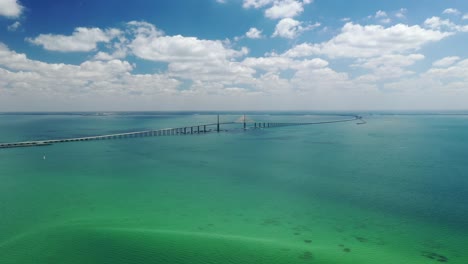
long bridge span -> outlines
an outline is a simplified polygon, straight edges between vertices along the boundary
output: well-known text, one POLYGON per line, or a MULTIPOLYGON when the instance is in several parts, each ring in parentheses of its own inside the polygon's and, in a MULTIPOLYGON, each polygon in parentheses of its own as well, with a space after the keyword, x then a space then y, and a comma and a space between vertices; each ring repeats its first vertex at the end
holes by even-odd
POLYGON ((0 143, 0 148, 32 147, 33 146, 46 146, 58 143, 104 140, 120 139, 142 137, 167 136, 204 134, 212 132, 217 132, 228 131, 221 129, 221 125, 243 124, 243 130, 254 129, 262 129, 269 128, 290 126, 311 125, 332 123, 347 122, 359 120, 363 123, 362 116, 349 116, 345 119, 327 121, 311 122, 262 122, 246 121, 245 115, 241 121, 231 122, 219 122, 219 115, 218 118, 218 122, 214 123, 174 128, 167 128, 155 130, 150 130, 122 133, 81 137, 58 139, 41 140, 17 142, 5 143, 0 143))

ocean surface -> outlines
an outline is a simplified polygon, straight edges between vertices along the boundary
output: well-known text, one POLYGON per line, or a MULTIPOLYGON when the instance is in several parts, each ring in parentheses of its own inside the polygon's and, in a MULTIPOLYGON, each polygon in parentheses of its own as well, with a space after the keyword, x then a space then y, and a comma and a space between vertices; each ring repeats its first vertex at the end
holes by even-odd
MULTIPOLYGON (((458 264, 468 264, 468 115, 452 115, 365 113, 366 124, 357 126, 355 122, 242 130, 242 124, 222 126, 226 131, 201 135, 135 138, 115 140, 65 143, 42 147, 0 149, 0 264, 35 264, 204 263, 272 264, 279 263, 427 264, 444 262, 458 264)), ((215 113, 110 113, 95 115, 90 113, 22 114, 0 114, 0 142, 7 142, 75 137, 194 125, 217 122, 215 113)), ((308 122, 343 119, 332 113, 254 113, 247 114, 248 119, 260 122, 308 122)), ((223 113, 221 121, 235 121, 241 117, 241 113, 223 113)))

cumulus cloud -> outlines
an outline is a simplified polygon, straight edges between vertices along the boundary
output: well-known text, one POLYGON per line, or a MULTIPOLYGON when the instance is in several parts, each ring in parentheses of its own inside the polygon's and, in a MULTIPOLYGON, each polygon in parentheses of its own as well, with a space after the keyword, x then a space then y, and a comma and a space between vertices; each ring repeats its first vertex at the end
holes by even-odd
POLYGON ((305 43, 301 43, 288 50, 284 53, 285 56, 290 57, 296 58, 297 57, 306 57, 311 56, 315 54, 319 51, 315 44, 305 43))
POLYGON ((268 18, 273 19, 292 18, 300 14, 304 11, 304 5, 309 4, 313 1, 311 0, 252 0, 243 0, 243 8, 267 8, 265 11, 265 16, 268 18))
POLYGON ((460 81, 458 82, 464 83, 462 87, 466 89, 466 83, 468 80, 468 58, 463 60, 459 60, 454 64, 450 65, 450 67, 438 67, 432 68, 422 75, 424 77, 442 81, 455 82, 460 81))
POLYGON ((388 16, 386 12, 381 10, 378 10, 375 15, 374 17, 381 23, 386 24, 387 24, 391 22, 391 20, 388 16))
POLYGON ((254 69, 259 69, 267 72, 274 73, 278 73, 285 70, 301 70, 314 68, 322 68, 327 67, 329 63, 324 60, 319 58, 300 60, 295 60, 287 57, 281 56, 271 56, 267 57, 260 57, 256 58, 250 57, 245 59, 242 63, 244 65, 254 69))
POLYGON ((424 23, 425 26, 435 30, 442 30, 453 31, 468 32, 468 25, 463 25, 465 26, 455 24, 448 19, 442 19, 439 17, 432 17, 427 19, 426 19, 424 23))
POLYGON ((208 82, 216 82, 223 85, 233 84, 250 83, 253 79, 252 75, 256 72, 254 70, 241 64, 241 63, 235 61, 215 60, 213 61, 204 61, 176 62, 169 63, 167 71, 168 75, 180 78, 208 82))
POLYGON ((285 1, 280 1, 276 2, 273 6, 265 10, 265 17, 273 19, 290 18, 294 17, 303 12, 303 4, 304 3, 293 0, 283 0, 285 1))
POLYGON ((252 8, 250 7, 256 8, 260 8, 271 4, 276 0, 244 0, 243 3, 243 7, 246 8, 252 8))
POLYGON ((445 57, 441 59, 434 62, 432 63, 433 67, 442 68, 448 67, 452 65, 461 59, 457 56, 448 56, 450 57, 445 57))
POLYGON ((221 40, 205 40, 194 37, 187 37, 179 35, 171 36, 158 36, 138 34, 129 46, 133 53, 139 57, 147 60, 167 62, 180 61, 201 61, 226 60, 247 54, 248 50, 245 48, 240 50, 236 50, 226 47, 221 40))
POLYGON ((395 54, 388 54, 377 57, 358 59, 356 63, 351 66, 356 67, 360 67, 369 70, 373 73, 368 75, 365 77, 374 81, 386 79, 390 79, 401 78, 405 76, 415 74, 415 72, 407 70, 405 68, 414 64, 418 61, 422 60, 426 57, 421 54, 411 54, 407 55, 395 54))
MULTIPOLYGON (((107 30, 93 28, 94 39, 86 50, 95 50, 94 57, 76 65, 59 63, 55 64, 29 59, 25 54, 17 53, 0 44, 0 106, 3 110, 9 101, 33 98, 27 103, 44 102, 43 98, 52 98, 56 101, 81 98, 83 103, 92 101, 103 106, 99 100, 108 100, 119 107, 132 99, 139 100, 129 106, 140 110, 145 101, 150 110, 160 106, 169 109, 199 106, 203 108, 271 107, 272 103, 285 108, 298 107, 339 108, 348 103, 351 108, 363 106, 379 108, 392 106, 392 102, 402 98, 410 91, 423 93, 431 89, 435 95, 443 89, 466 90, 468 63, 457 56, 443 58, 433 63, 433 67, 424 73, 413 72, 414 66, 426 58, 423 54, 418 53, 424 45, 441 40, 460 31, 460 26, 448 21, 434 19, 428 21, 424 27, 399 24, 394 26, 345 24, 337 35, 321 43, 302 43, 283 53, 271 52, 259 57, 249 57, 248 49, 226 41, 205 39, 191 36, 168 35, 151 23, 134 20, 112 34, 107 30), (124 59, 130 55, 142 60, 164 62, 164 67, 154 74, 134 74, 139 60, 133 65, 124 59), (356 70, 351 74, 333 69, 335 62, 329 63, 329 58, 351 58, 352 62, 343 66, 356 70), (394 91, 391 98, 385 93, 385 89, 394 91), (243 105, 239 106, 235 98, 242 98, 243 105)), ((278 37, 294 38, 302 32, 320 25, 309 25, 290 18, 284 18, 279 21, 274 35, 278 37), (284 29, 278 26, 284 20, 284 29)), ((250 5, 268 8, 275 5, 276 1, 258 0, 246 0, 250 5)), ((245 37, 261 37, 262 31, 251 27, 245 37)), ((78 34, 78 30, 70 36, 54 35, 69 39, 78 34)))
POLYGON ((95 50, 97 47, 97 43, 102 42, 106 43, 110 41, 121 34, 120 30, 114 29, 102 30, 98 28, 91 28, 77 27, 71 36, 48 34, 41 34, 35 38, 27 38, 27 42, 28 41, 33 44, 43 46, 44 49, 52 51, 67 52, 85 52, 95 50))
POLYGON ((164 35, 164 32, 161 30, 156 28, 156 26, 150 23, 143 21, 131 21, 127 23, 127 27, 128 27, 130 32, 135 35, 142 35, 151 36, 155 37, 164 35))
POLYGON ((311 25, 304 25, 304 23, 293 19, 291 18, 285 18, 281 20, 280 20, 277 25, 276 24, 275 30, 272 36, 275 37, 279 37, 291 39, 295 38, 304 31, 311 30, 320 26, 320 23, 316 23, 311 25))
POLYGON ((279 93, 283 99, 288 97, 296 102, 302 96, 304 96, 303 92, 315 92, 319 90, 325 90, 337 88, 346 83, 350 87, 350 79, 346 73, 339 73, 328 67, 329 63, 325 60, 319 58, 307 59, 294 59, 273 54, 271 56, 254 58, 250 57, 245 59, 242 64, 263 73, 258 77, 254 79, 254 87, 266 94, 274 95, 279 93), (282 73, 288 71, 293 77, 285 78, 280 77, 282 73))
POLYGON ((21 15, 24 8, 19 2, 18 0, 0 0, 0 16, 3 16, 9 18, 16 18, 20 16, 21 15))
POLYGON ((449 20, 447 19, 442 19, 439 17, 434 17, 436 16, 429 18, 424 21, 424 25, 432 29, 439 30, 443 29, 454 30, 456 26, 456 25, 449 20))
POLYGON ((254 39, 258 39, 263 37, 262 35, 262 31, 257 29, 258 28, 251 27, 253 28, 250 28, 248 32, 247 31, 245 35, 249 38, 254 39))
POLYGON ((389 67, 387 66, 398 67, 406 67, 412 65, 417 61, 425 58, 425 56, 421 54, 411 54, 407 55, 393 54, 385 55, 368 59, 361 60, 363 63, 354 64, 360 67, 371 69, 375 69, 384 66, 389 67))
POLYGON ((60 100, 69 96, 81 96, 85 95, 94 96, 95 94, 126 95, 133 93, 149 94, 160 93, 165 93, 169 90, 175 90, 180 83, 164 74, 150 74, 146 75, 132 74, 133 67, 129 62, 120 60, 100 61, 86 61, 78 65, 64 64, 51 64, 29 59, 25 54, 17 53, 7 48, 4 44, 0 44, 0 74, 2 81, 1 87, 8 87, 11 92, 28 96, 39 95, 37 96, 53 97, 60 100))
POLYGON ((236 60, 248 54, 248 49, 244 47, 239 49, 234 49, 230 47, 228 42, 217 40, 209 40, 179 35, 169 36, 158 30, 153 25, 146 23, 131 23, 133 35, 128 47, 131 52, 137 57, 145 60, 163 62, 168 63, 167 73, 171 76, 188 79, 205 81, 236 82, 242 82, 250 78, 253 71, 240 64, 236 60))
POLYGON ((338 72, 328 67, 323 68, 319 68, 305 69, 297 71, 293 77, 291 81, 300 89, 305 90, 321 90, 338 89, 342 90, 343 87, 350 87, 351 81, 348 74, 342 72, 338 72))
POLYGON ((274 72, 278 72, 278 71, 287 69, 291 67, 292 67, 293 61, 289 58, 276 56, 273 56, 269 57, 261 57, 255 58, 251 57, 247 58, 243 61, 243 65, 245 65, 251 68, 265 70, 263 71, 274 72))
POLYGON ((401 53, 418 50, 424 45, 433 42, 439 41, 453 34, 450 32, 443 32, 436 30, 422 28, 418 25, 410 26, 402 24, 398 24, 390 27, 384 27, 380 25, 368 25, 364 26, 350 22, 343 26, 341 33, 326 42, 318 44, 312 44, 304 43, 289 50, 284 54, 294 57, 307 56, 322 54, 334 58, 339 57, 360 58, 380 56, 384 54, 401 53))

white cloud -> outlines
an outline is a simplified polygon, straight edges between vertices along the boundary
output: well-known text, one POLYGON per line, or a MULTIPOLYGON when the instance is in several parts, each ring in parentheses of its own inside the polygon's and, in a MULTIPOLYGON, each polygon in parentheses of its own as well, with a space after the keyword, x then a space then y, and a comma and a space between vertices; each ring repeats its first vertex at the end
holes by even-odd
POLYGON ((266 72, 268 73, 263 74, 258 78, 255 81, 253 85, 258 91, 262 92, 262 95, 278 94, 282 97, 289 93, 290 94, 293 89, 292 84, 289 79, 281 78, 278 73, 266 72))
POLYGON ((152 24, 147 22, 141 21, 132 21, 127 23, 127 25, 132 33, 135 35, 143 35, 155 37, 164 35, 163 31, 158 29, 152 24))
POLYGON ((440 67, 432 68, 422 75, 423 77, 443 81, 453 82, 460 81, 464 82, 463 86, 466 90, 466 83, 468 80, 468 59, 464 59, 457 62, 456 64, 450 65, 450 67, 440 67))
POLYGON ((386 11, 378 10, 375 15, 375 18, 380 18, 387 17, 387 13, 385 12, 386 11))
POLYGON ((280 20, 277 25, 276 24, 275 30, 272 36, 275 37, 280 37, 285 38, 292 39, 296 37, 303 32, 309 30, 311 30, 320 26, 320 23, 316 23, 311 25, 305 25, 301 22, 293 19, 291 18, 285 18, 281 20, 280 20))
POLYGON ((427 29, 422 28, 417 25, 411 26, 399 24, 386 28, 380 25, 368 25, 364 26, 350 22, 344 25, 339 35, 326 42, 318 44, 302 44, 295 47, 286 52, 285 55, 294 57, 303 56, 308 56, 316 54, 323 54, 332 58, 339 57, 362 58, 380 56, 385 54, 402 53, 419 50, 424 45, 429 43, 438 41, 453 34, 453 33, 427 29))
POLYGON ((459 15, 460 13, 460 11, 454 8, 449 8, 445 9, 442 13, 444 14, 448 14, 459 15))
POLYGON ((449 56, 451 57, 446 57, 441 59, 434 62, 432 63, 433 67, 442 68, 448 67, 452 65, 461 59, 457 56, 449 56))
POLYGON ((115 43, 114 47, 114 51, 111 53, 100 51, 94 56, 94 59, 97 60, 108 60, 121 59, 125 58, 128 54, 128 47, 124 45, 121 44, 123 43, 115 43))
POLYGON ((406 18, 407 9, 406 8, 402 8, 394 15, 398 18, 402 19, 406 18))
POLYGON ((249 51, 246 49, 236 50, 225 47, 222 41, 216 40, 204 40, 193 37, 185 37, 180 35, 170 36, 159 36, 140 34, 138 34, 129 46, 134 54, 139 57, 147 60, 168 62, 181 61, 201 61, 224 60, 245 55, 249 51))
POLYGON ((102 42, 106 43, 110 41, 121 34, 120 30, 114 29, 110 29, 104 31, 98 28, 91 28, 77 27, 71 36, 60 35, 46 34, 41 34, 37 37, 33 39, 29 38, 26 40, 33 44, 43 46, 47 50, 63 52, 85 52, 95 50, 97 47, 97 43, 102 42))
POLYGON ((337 72, 330 68, 326 67, 324 68, 319 68, 305 69, 297 71, 292 80, 292 82, 296 85, 301 89, 305 90, 316 89, 331 89, 329 88, 337 89, 335 88, 341 89, 348 86, 350 80, 347 73, 341 73, 337 72))
POLYGON ((426 57, 421 54, 411 54, 407 55, 393 54, 388 54, 377 57, 361 59, 358 59, 356 63, 351 66, 367 69, 373 73, 368 75, 367 74, 366 78, 370 78, 374 81, 388 79, 401 78, 405 76, 415 74, 415 72, 407 70, 405 68, 414 64, 418 61, 422 60, 426 57))
POLYGON ((256 8, 260 8, 268 5, 274 2, 274 0, 244 0, 243 3, 243 7, 246 8, 252 8, 250 7, 256 8))
POLYGON ((12 31, 13 32, 18 30, 21 25, 22 24, 18 21, 15 22, 7 27, 8 32, 9 31, 12 31))
POLYGON ((140 75, 131 73, 134 67, 128 62, 120 60, 100 61, 86 61, 78 65, 64 64, 51 64, 28 59, 26 55, 17 53, 8 49, 5 45, 0 43, 0 75, 2 80, 0 84, 0 91, 3 87, 5 93, 11 93, 21 97, 32 98, 52 98, 58 101, 66 100, 68 98, 84 97, 88 99, 95 98, 96 94, 105 94, 110 96, 136 94, 165 94, 173 92, 180 83, 164 74, 152 74, 140 75))
POLYGON ((8 49, 4 44, 0 44, 0 65, 8 69, 15 71, 26 71, 40 73, 41 75, 48 76, 58 72, 64 77, 81 76, 95 76, 99 75, 105 77, 101 74, 105 72, 108 74, 128 72, 134 68, 126 61, 115 60, 107 62, 97 61, 85 61, 79 66, 64 64, 50 64, 38 61, 28 59, 26 55, 17 53, 8 49))
POLYGON ((453 31, 468 32, 468 25, 463 26, 455 24, 448 19, 442 19, 439 17, 432 17, 425 20, 424 25, 434 30, 442 30, 453 31))
POLYGON ((425 20, 424 23, 425 26, 435 30, 440 30, 444 28, 445 29, 454 30, 456 26, 456 25, 449 20, 447 19, 444 20, 439 17, 435 17, 435 16, 425 20))
POLYGON ((254 70, 238 62, 221 60, 215 60, 211 61, 199 61, 177 62, 169 62, 167 74, 178 78, 189 79, 193 81, 216 82, 223 85, 234 84, 249 83, 253 80, 252 76, 255 72, 254 70))
POLYGON ((263 37, 262 35, 262 31, 257 29, 258 28, 251 27, 253 28, 250 28, 248 32, 247 31, 245 35, 249 38, 254 39, 258 39, 263 37))
MULTIPOLYGON (((298 108, 308 109, 367 108, 393 108, 397 107, 405 108, 434 106, 433 101, 421 102, 420 98, 429 94, 436 100, 447 91, 458 93, 451 99, 467 98, 468 61, 455 56, 445 58, 433 63, 433 67, 425 73, 412 72, 425 57, 417 52, 426 44, 438 41, 456 32, 445 32, 448 27, 456 28, 460 26, 434 19, 423 28, 419 26, 397 25, 391 26, 346 24, 337 35, 322 43, 302 43, 279 56, 275 51, 256 58, 248 57, 248 48, 238 48, 228 41, 203 39, 178 35, 167 35, 150 23, 132 21, 117 34, 107 35, 109 40, 94 42, 95 52, 94 58, 75 65, 59 63, 54 64, 28 59, 25 54, 17 53, 0 44, 0 109, 12 109, 27 105, 36 111, 41 104, 45 107, 63 105, 62 109, 71 109, 70 105, 75 104, 75 109, 94 109, 88 106, 116 109, 184 109, 191 108, 236 109, 241 108, 264 109, 276 105, 285 109, 298 108), (129 54, 145 60, 164 62, 168 68, 161 67, 156 74, 135 74, 134 70, 138 65, 124 60, 129 54), (327 56, 331 58, 351 58, 352 62, 340 60, 331 63, 316 56, 327 56), (352 73, 334 69, 335 62, 342 68, 350 67, 352 73), (97 46, 101 42, 106 44, 97 46)), ((318 25, 308 25, 287 17, 293 22, 280 33, 289 38, 318 25)), ((261 30, 249 30, 251 36, 261 36, 261 30)), ((250 2, 260 5, 260 0, 250 2)), ((108 31, 97 29, 104 34, 108 31)), ((274 5, 274 1, 264 6, 274 5)))
POLYGON ((224 4, 228 1, 226 0, 216 0, 217 3, 224 4))
POLYGON ((468 20, 468 14, 464 14, 466 15, 463 15, 462 19, 464 20, 468 20))
POLYGON ((379 22, 385 24, 389 24, 391 21, 391 19, 389 18, 386 18, 379 20, 379 22))
POLYGON ((290 18, 294 17, 303 12, 303 4, 304 3, 293 0, 284 0, 280 1, 276 1, 274 5, 266 10, 265 11, 265 16, 268 18, 273 19, 290 18))
POLYGON ((282 56, 271 56, 269 57, 264 57, 254 58, 250 57, 245 59, 242 63, 244 65, 254 69, 260 69, 272 73, 278 73, 278 72, 290 69, 293 70, 301 70, 314 68, 322 68, 327 67, 329 63, 327 61, 318 58, 302 60, 294 60, 290 58, 282 56))
POLYGON ((233 58, 247 55, 248 51, 245 47, 240 50, 235 50, 228 47, 221 40, 205 40, 194 37, 187 37, 179 35, 171 36, 167 36, 161 31, 156 29, 154 25, 144 22, 133 22, 128 23, 134 35, 133 38, 128 46, 135 55, 143 59, 155 61, 170 62, 205 61, 222 60, 229 60, 233 58))
POLYGON ((312 3, 312 0, 243 0, 243 8, 257 8, 255 9, 263 8, 267 8, 265 11, 265 16, 268 18, 273 19, 292 18, 300 14, 304 11, 304 5, 312 3))
POLYGON ((19 2, 18 0, 0 0, 0 16, 4 16, 8 18, 16 18, 20 16, 21 15, 24 8, 19 2))
POLYGON ((262 57, 256 58, 250 57, 245 59, 242 63, 246 66, 251 67, 249 68, 260 69, 269 72, 278 72, 278 71, 287 69, 291 67, 293 62, 291 59, 285 57, 273 56, 271 57, 262 57))
POLYGON ((115 38, 114 38, 112 43, 105 44, 105 48, 107 48, 107 51, 98 51, 98 52, 94 57, 95 60, 105 60, 124 59, 130 52, 130 50, 128 46, 130 44, 130 40, 123 34, 122 34, 115 38))
POLYGON ((412 65, 417 61, 425 58, 425 56, 421 54, 411 54, 407 55, 393 54, 389 54, 378 57, 368 59, 364 59, 363 62, 357 65, 361 67, 370 69, 374 69, 383 66, 402 67, 406 67, 412 65))
POLYGON ((291 58, 300 57, 307 57, 317 53, 319 53, 319 49, 315 46, 317 45, 306 43, 302 43, 298 45, 297 45, 290 49, 286 51, 284 55, 288 57, 293 57, 291 58))
POLYGON ((129 50, 136 56, 146 60, 164 62, 168 63, 167 74, 175 77, 206 82, 207 81, 217 81, 223 83, 236 83, 248 81, 254 71, 240 64, 236 60, 248 54, 248 49, 244 47, 239 49, 232 49, 229 42, 217 40, 207 40, 179 35, 171 36, 164 35, 163 31, 158 31, 153 25, 146 23, 132 23, 133 38, 128 45, 129 50))
POLYGON ((387 24, 391 22, 391 20, 388 16, 386 12, 381 10, 378 10, 375 15, 374 17, 379 20, 380 23, 387 24))

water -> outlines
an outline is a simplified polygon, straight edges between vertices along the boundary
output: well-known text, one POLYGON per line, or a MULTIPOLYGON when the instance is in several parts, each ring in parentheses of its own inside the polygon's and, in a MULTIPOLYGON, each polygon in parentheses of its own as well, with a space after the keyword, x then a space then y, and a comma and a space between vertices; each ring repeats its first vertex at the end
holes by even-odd
MULTIPOLYGON (((0 149, 0 263, 172 263, 441 263, 468 263, 466 248, 468 241, 468 162, 468 117, 448 115, 368 115, 366 125, 357 125, 353 122, 306 126, 285 127, 251 131, 232 130, 226 133, 189 136, 157 137, 58 144, 46 147, 0 149)), ((0 142, 73 137, 209 123, 216 122, 216 116, 209 113, 195 115, 188 113, 142 113, 100 116, 66 115, 0 115, 0 142)), ((340 117, 310 113, 305 115, 252 113, 248 117, 258 121, 312 121, 336 119, 340 117)), ((222 122, 239 119, 239 114, 222 115, 222 122)))

